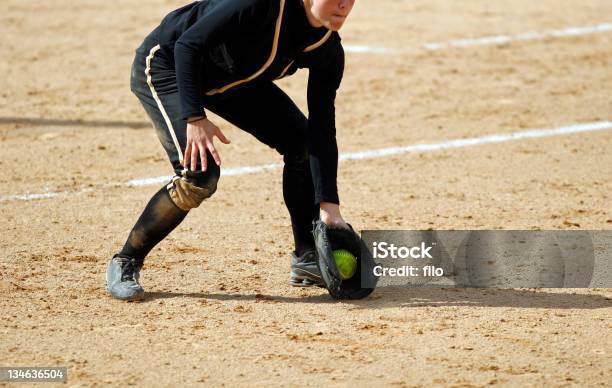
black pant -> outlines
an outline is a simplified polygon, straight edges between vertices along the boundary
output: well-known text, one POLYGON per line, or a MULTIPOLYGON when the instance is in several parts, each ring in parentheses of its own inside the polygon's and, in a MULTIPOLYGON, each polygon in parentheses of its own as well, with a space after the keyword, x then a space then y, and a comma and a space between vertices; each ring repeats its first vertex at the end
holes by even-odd
MULTIPOLYGON (((318 215, 318 207, 315 203, 314 191, 308 155, 308 120, 288 96, 272 82, 256 80, 219 95, 204 97, 204 107, 249 133, 265 144, 277 150, 283 157, 285 163, 283 173, 283 192, 285 203, 289 211, 296 245, 296 251, 300 252, 313 245, 311 233, 312 221, 318 215)), ((154 35, 148 37, 138 50, 132 67, 131 82, 131 89, 139 99, 153 123, 159 138, 167 154, 176 174, 180 175, 184 168, 181 164, 186 145, 186 120, 181 117, 178 90, 174 70, 170 61, 158 47, 154 35)), ((220 174, 219 168, 208 152, 208 167, 206 172, 197 172, 194 174, 220 174)), ((199 181, 206 180, 204 175, 199 181)))

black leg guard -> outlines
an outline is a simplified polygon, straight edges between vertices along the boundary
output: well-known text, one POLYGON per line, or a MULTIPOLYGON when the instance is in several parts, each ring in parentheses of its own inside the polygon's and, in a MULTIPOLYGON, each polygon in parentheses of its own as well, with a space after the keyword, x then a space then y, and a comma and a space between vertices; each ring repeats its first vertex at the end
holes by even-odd
POLYGON ((167 188, 165 186, 152 197, 130 233, 128 238, 123 248, 119 254, 120 256, 134 258, 138 260, 143 260, 150 251, 174 229, 182 222, 188 212, 177 207, 170 197, 167 188))

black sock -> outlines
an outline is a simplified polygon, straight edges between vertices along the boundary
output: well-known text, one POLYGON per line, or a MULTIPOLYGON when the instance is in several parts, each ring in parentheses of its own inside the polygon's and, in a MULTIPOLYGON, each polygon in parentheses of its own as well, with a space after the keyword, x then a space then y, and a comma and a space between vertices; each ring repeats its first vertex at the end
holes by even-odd
POLYGON ((171 199, 165 186, 151 198, 151 199, 131 231, 125 244, 119 255, 134 258, 138 260, 143 260, 150 251, 174 229, 182 222, 188 212, 177 207, 171 199))

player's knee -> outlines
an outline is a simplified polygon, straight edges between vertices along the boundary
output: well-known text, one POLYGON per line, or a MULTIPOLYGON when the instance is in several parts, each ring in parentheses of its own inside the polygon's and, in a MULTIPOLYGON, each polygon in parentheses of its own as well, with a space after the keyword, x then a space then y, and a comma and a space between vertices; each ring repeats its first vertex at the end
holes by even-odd
POLYGON ((209 171, 204 174, 193 174, 196 176, 176 176, 167 186, 168 191, 172 200, 177 206, 183 210, 188 211, 199 206, 205 199, 209 198, 216 192, 219 175, 218 171, 209 171))
POLYGON ((309 163, 309 153, 307 147, 299 147, 288 152, 284 152, 283 158, 285 165, 294 166, 301 166, 309 163))
POLYGON ((281 147, 277 148, 279 152, 283 155, 285 165, 303 165, 309 163, 308 136, 308 122, 305 118, 301 120, 299 119, 294 120, 291 136, 284 141, 281 147))

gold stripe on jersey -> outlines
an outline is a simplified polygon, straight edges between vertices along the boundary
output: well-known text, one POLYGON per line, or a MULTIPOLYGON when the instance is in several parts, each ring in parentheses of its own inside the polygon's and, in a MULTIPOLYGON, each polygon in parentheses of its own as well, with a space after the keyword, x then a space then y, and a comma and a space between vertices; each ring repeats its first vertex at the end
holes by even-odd
POLYGON ((278 43, 281 27, 285 3, 285 0, 280 0, 280 8, 279 15, 276 22, 275 33, 272 48, 271 54, 266 62, 258 71, 247 78, 233 82, 220 88, 211 90, 206 93, 206 95, 211 96, 217 94, 223 93, 229 89, 239 85, 250 81, 256 78, 263 73, 273 62, 276 56, 277 51, 278 47, 278 43))
POLYGON ((307 47, 302 51, 305 52, 309 52, 319 47, 328 40, 332 33, 332 32, 333 31, 329 30, 322 39, 315 43, 307 47))
MULTIPOLYGON (((314 50, 319 47, 323 44, 328 40, 332 33, 331 29, 325 35, 322 39, 315 43, 307 47, 302 51, 305 52, 309 52, 314 50)), ((275 79, 278 79, 283 78, 291 66, 296 61, 291 61, 283 70, 280 75, 275 79)))

